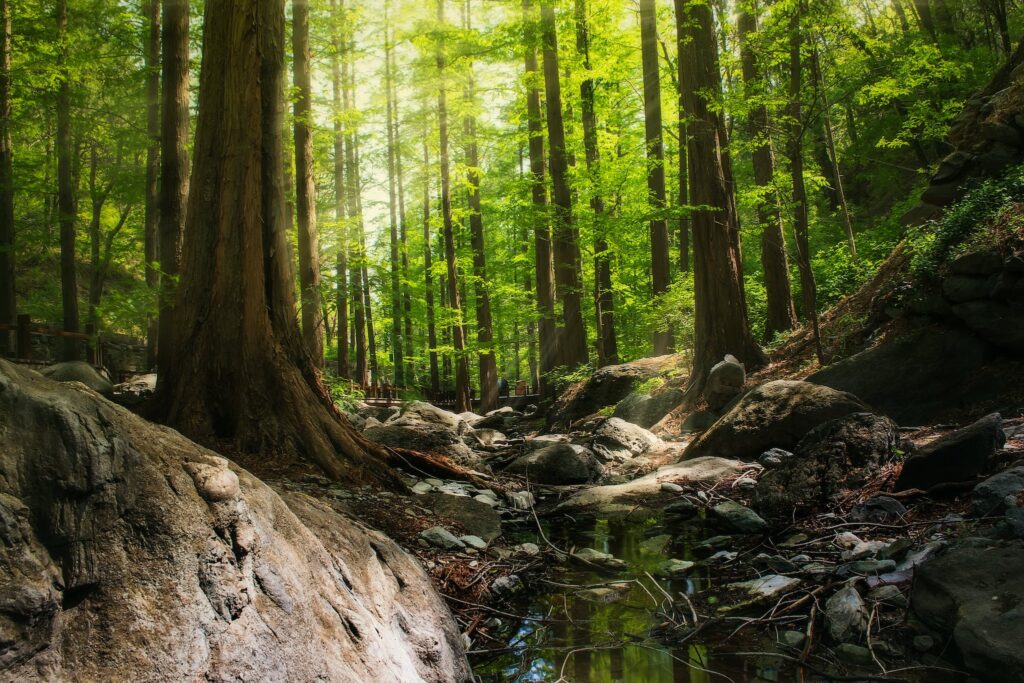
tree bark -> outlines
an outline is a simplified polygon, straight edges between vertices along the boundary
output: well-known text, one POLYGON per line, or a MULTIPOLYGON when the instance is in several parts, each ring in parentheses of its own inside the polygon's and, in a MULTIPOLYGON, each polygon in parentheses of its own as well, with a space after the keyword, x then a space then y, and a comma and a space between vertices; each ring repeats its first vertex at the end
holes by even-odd
POLYGON ((294 288, 286 244, 282 136, 284 49, 284 0, 240 0, 229 7, 207 4, 204 19, 204 55, 196 136, 197 154, 187 215, 178 303, 179 342, 173 346, 167 371, 168 422, 190 437, 207 442, 229 442, 243 452, 284 459, 309 458, 332 477, 362 480, 392 480, 377 459, 390 457, 384 449, 363 439, 334 409, 302 341, 295 319, 294 288))
POLYGON ((531 181, 532 214, 535 250, 536 301, 538 317, 539 360, 540 364, 538 390, 542 398, 550 396, 549 374, 557 365, 557 345, 554 306, 554 273, 549 222, 548 199, 545 180, 546 166, 544 150, 544 122, 542 116, 536 42, 537 44, 536 26, 531 15, 531 0, 523 0, 523 13, 527 29, 526 34, 525 67, 527 86, 527 122, 529 138, 529 154, 531 181))
POLYGON ((292 29, 293 74, 295 94, 293 106, 296 180, 300 301, 303 342, 316 367, 322 368, 324 362, 323 339, 324 335, 320 286, 319 243, 317 228, 316 195, 313 154, 308 0, 293 0, 292 29))
POLYGON ((162 385, 167 379, 163 369, 169 365, 176 334, 175 303, 187 198, 189 185, 188 167, 189 99, 189 0, 163 0, 162 11, 163 16, 161 40, 162 66, 160 180, 159 187, 159 252, 161 274, 159 305, 159 330, 157 347, 158 367, 158 383, 162 385))
POLYGON ((543 45, 543 66, 553 204, 553 258, 556 295, 562 306, 562 327, 557 330, 557 364, 572 368, 587 362, 586 330, 583 323, 581 301, 581 288, 578 275, 579 251, 573 224, 572 197, 568 179, 568 162, 562 108, 557 39, 554 8, 551 0, 541 2, 541 33, 543 45))
MULTIPOLYGON (((160 6, 158 0, 144 0, 144 15, 146 19, 145 52, 147 106, 147 131, 148 141, 146 159, 144 238, 145 277, 147 286, 155 297, 159 295, 160 275, 158 267, 159 220, 160 118, 160 6)), ((156 353, 159 330, 157 318, 151 315, 147 321, 147 340, 146 365, 150 369, 156 365, 156 353)))
MULTIPOLYGON (((348 236, 348 244, 351 249, 349 263, 350 271, 349 275, 353 318, 353 344, 355 348, 355 369, 354 378, 358 385, 364 387, 369 384, 369 375, 367 354, 366 321, 363 290, 362 262, 365 257, 360 237, 364 230, 360 202, 361 183, 356 152, 356 138, 357 132, 352 124, 346 129, 345 158, 347 188, 346 192, 350 232, 348 236)), ((347 112, 355 99, 354 58, 354 43, 349 33, 343 65, 343 107, 347 112)))
POLYGON ((400 258, 397 210, 395 158, 397 154, 393 124, 394 110, 392 83, 393 78, 390 15, 390 0, 385 0, 383 8, 384 14, 385 82, 387 157, 389 208, 390 252, 391 346, 392 350, 394 381, 396 386, 404 386, 404 371, 402 337, 402 320, 400 258))
MULTIPOLYGON (((75 242, 76 205, 72 175, 71 102, 71 77, 67 66, 68 52, 68 0, 57 0, 56 11, 57 45, 57 76, 58 80, 56 99, 57 137, 57 197, 60 231, 61 277, 63 317, 64 332, 79 333, 79 310, 75 242)), ((79 360, 78 340, 72 337, 64 337, 63 360, 79 360)))
POLYGON ((684 56, 688 64, 682 84, 686 98, 686 110, 694 119, 689 129, 688 154, 691 200, 694 205, 713 208, 696 212, 693 219, 695 315, 695 343, 693 367, 690 379, 690 391, 701 391, 711 367, 729 353, 736 355, 749 369, 761 366, 766 359, 751 336, 744 300, 741 262, 738 247, 738 222, 725 149, 726 137, 724 120, 716 105, 721 93, 721 80, 715 31, 711 8, 702 2, 689 0, 685 3, 687 36, 684 56))
POLYGON ((413 341, 412 303, 409 274, 408 225, 406 212, 404 179, 402 163, 398 88, 398 79, 394 54, 392 50, 392 83, 394 110, 395 169, 398 195, 398 212, 401 268, 402 312, 404 326, 403 333, 405 372, 404 377, 407 386, 416 386, 413 341))
POLYGON ((11 329, 7 332, 0 333, 0 353, 14 351, 13 332, 17 316, 15 273, 16 254, 15 248, 13 149, 10 126, 12 111, 12 81, 11 77, 12 57, 12 21, 11 0, 0 0, 0 325, 8 325, 11 329))
POLYGON ((432 267, 432 240, 430 226, 431 201, 430 196, 430 164, 428 140, 428 131, 424 131, 423 140, 423 230, 424 252, 425 290, 425 300, 427 311, 428 345, 430 390, 435 397, 440 391, 440 380, 438 364, 437 341, 434 299, 434 289, 432 267))
POLYGON ((747 102, 754 103, 747 120, 748 136, 755 142, 752 158, 755 184, 760 188, 757 216, 761 231, 761 256, 767 300, 767 314, 765 324, 765 341, 770 342, 777 333, 790 331, 798 324, 790 286, 788 261, 778 197, 774 187, 775 161, 767 106, 759 98, 763 96, 763 79, 750 38, 758 31, 757 5, 753 3, 743 6, 738 22, 743 77, 747 102))
POLYGON ((686 76, 687 66, 684 59, 686 38, 685 19, 686 15, 685 0, 674 0, 677 47, 677 72, 676 81, 678 100, 678 134, 679 144, 678 167, 678 184, 677 191, 680 214, 678 221, 678 264, 680 272, 690 272, 690 218, 686 208, 689 204, 687 136, 687 113, 683 86, 686 76))
POLYGON ((580 88, 583 135, 587 168, 592 187, 590 203, 594 216, 595 245, 594 250, 595 286, 595 308, 597 328, 597 354, 599 367, 618 363, 618 358, 615 325, 614 300, 611 279, 611 263, 606 234, 606 215, 600 178, 600 163, 597 142, 597 127, 595 107, 595 83, 590 75, 591 69, 589 54, 590 36, 587 18, 586 0, 575 0, 577 39, 577 50, 583 61, 583 66, 588 75, 581 82, 580 88))
POLYGON ((336 255, 336 300, 337 316, 338 376, 344 379, 350 378, 349 355, 348 267, 348 236, 346 202, 345 157, 345 132, 342 124, 344 83, 341 71, 341 55, 345 45, 340 35, 344 14, 344 6, 339 7, 337 0, 331 0, 331 11, 333 20, 331 69, 332 79, 333 127, 335 213, 339 243, 336 255))
MULTIPOLYGON (((651 253, 652 292, 655 297, 663 296, 668 290, 670 279, 668 228, 664 212, 666 204, 664 154, 662 123, 660 77, 657 50, 657 34, 655 5, 654 0, 639 0, 643 78, 645 136, 647 155, 647 174, 648 196, 651 211, 655 214, 649 222, 651 253)), ((653 339, 653 350, 655 355, 662 355, 670 352, 673 345, 671 329, 655 332, 653 339)))

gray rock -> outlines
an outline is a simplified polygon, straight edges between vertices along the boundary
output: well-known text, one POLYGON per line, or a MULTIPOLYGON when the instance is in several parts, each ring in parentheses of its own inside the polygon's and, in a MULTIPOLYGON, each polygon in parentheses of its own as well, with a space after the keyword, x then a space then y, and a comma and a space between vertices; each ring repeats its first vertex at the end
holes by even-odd
POLYGON ((449 550, 453 550, 465 548, 466 544, 442 526, 436 526, 420 532, 419 536, 429 544, 442 549, 449 550))
POLYGON ((508 596, 513 595, 519 592, 523 589, 523 582, 518 576, 514 575, 502 576, 494 580, 490 586, 491 591, 500 596, 508 596))
POLYGON ((905 608, 909 605, 909 601, 898 586, 890 585, 885 585, 872 589, 868 594, 868 599, 874 602, 883 602, 901 608, 905 608))
POLYGON ((663 482, 660 486, 660 490, 664 492, 673 493, 680 493, 684 491, 683 487, 675 483, 671 482, 663 482))
POLYGON ((371 441, 388 446, 404 448, 426 453, 434 453, 446 456, 463 465, 474 467, 480 460, 463 441, 461 436, 458 432, 440 425, 434 425, 424 422, 415 422, 411 419, 407 420, 397 418, 387 424, 376 426, 371 424, 372 419, 368 419, 362 435, 371 441), (405 424, 396 424, 400 420, 405 424))
POLYGON ((533 557, 540 554, 540 548, 537 544, 529 542, 524 542, 513 547, 512 549, 515 554, 524 555, 529 557, 533 557))
POLYGON ((506 496, 514 509, 521 510, 529 510, 536 502, 533 494, 528 491, 519 491, 517 492, 506 492, 506 496))
POLYGON ((912 642, 914 649, 920 652, 930 652, 935 646, 935 642, 933 638, 926 634, 914 636, 912 642))
POLYGON ((682 402, 683 390, 678 382, 670 380, 650 392, 633 392, 629 394, 616 405, 613 416, 645 428, 651 428, 682 402))
POLYGON ((658 564, 654 571, 654 575, 665 578, 676 578, 686 576, 695 565, 695 562, 677 559, 669 559, 659 564, 658 564))
POLYGON ((980 337, 996 346, 1016 354, 1024 353, 1024 309, 1018 306, 1013 306, 990 300, 969 301, 952 306, 953 314, 980 337))
POLYGON ((473 500, 487 505, 492 508, 498 507, 499 503, 497 498, 484 494, 480 494, 473 497, 473 500))
POLYGON ((665 507, 664 511, 666 515, 686 519, 693 518, 699 511, 699 507, 691 501, 687 500, 680 500, 665 507))
POLYGON ((886 560, 881 560, 869 559, 867 560, 860 560, 851 562, 844 566, 850 573, 863 575, 878 574, 894 571, 896 567, 896 562, 890 559, 886 560))
POLYGON ((704 397, 709 407, 713 410, 720 409, 741 393, 746 377, 744 365, 733 356, 727 354, 724 359, 713 366, 710 370, 704 392, 704 397))
POLYGON ((618 570, 626 568, 626 563, 610 554, 601 552, 591 548, 582 548, 575 551, 571 556, 582 561, 587 564, 600 566, 607 569, 618 570))
POLYGON ((113 386, 113 399, 121 405, 134 406, 153 396, 156 392, 157 378, 157 373, 151 373, 133 376, 125 382, 113 386))
POLYGON ((875 664, 870 649, 852 643, 844 642, 839 645, 835 648, 835 652, 838 658, 847 663, 855 665, 867 666, 875 664))
POLYGON ((785 461, 793 456, 792 452, 779 448, 771 448, 763 453, 758 459, 758 463, 767 468, 776 467, 782 465, 785 461))
POLYGON ((605 460, 617 460, 622 461, 645 453, 661 445, 661 439, 642 427, 627 422, 617 417, 611 417, 601 423, 590 442, 590 447, 597 456, 605 460))
POLYGON ((900 501, 888 496, 875 496, 855 506, 849 514, 849 520, 856 522, 889 523, 900 521, 908 512, 906 508, 900 501))
POLYGON ((498 512, 488 504, 465 496, 458 496, 441 493, 430 493, 417 500, 425 507, 431 510, 437 516, 459 522, 470 534, 478 536, 489 542, 501 535, 501 518, 498 512))
POLYGON ((551 485, 567 485, 588 483, 597 479, 601 472, 601 464, 589 449, 573 444, 556 443, 519 457, 505 469, 509 472, 526 476, 533 482, 551 485))
POLYGON ((951 303, 956 304, 987 298, 992 291, 996 283, 996 276, 981 277, 962 275, 950 275, 943 279, 942 286, 942 293, 944 298, 951 303))
POLYGON ((458 540, 467 546, 479 550, 483 550, 488 547, 488 543, 479 537, 474 535, 466 535, 460 536, 458 540))
POLYGON ((905 461, 903 469, 894 486, 897 491, 915 488, 926 490, 942 483, 970 481, 987 469, 989 458, 1006 442, 999 413, 993 413, 968 426, 939 438, 925 446, 905 461))
POLYGON ((685 459, 703 456, 714 456, 752 461, 771 447, 793 448, 803 436, 816 426, 851 413, 865 411, 866 407, 855 396, 808 382, 777 380, 760 385, 746 394, 709 429, 691 442, 684 453, 685 459))
POLYGON ((825 610, 825 621, 828 632, 834 640, 841 643, 860 640, 866 630, 868 621, 868 613, 858 591, 851 586, 845 586, 830 597, 826 603, 825 610))
POLYGON ((107 377, 91 365, 83 361, 68 361, 55 364, 44 368, 39 371, 43 376, 55 381, 64 383, 71 382, 79 382, 103 396, 110 398, 114 393, 114 387, 107 377))
POLYGON ((763 532, 767 526, 766 522, 752 510, 733 501, 726 501, 713 507, 712 512, 728 529, 745 534, 754 534, 763 532))
POLYGON ((720 419, 721 415, 715 411, 709 410, 699 410, 691 413, 685 418, 680 426, 680 433, 685 434, 700 433, 709 429, 720 419))
POLYGON ((990 477, 977 485, 973 491, 973 512, 978 516, 989 516, 1000 512, 1007 508, 1007 498, 1018 499, 1024 491, 1024 466, 1018 466, 1006 470, 990 477))
POLYGON ((763 598, 770 598, 777 597, 796 589, 801 583, 800 579, 778 575, 767 575, 759 578, 747 581, 729 584, 729 588, 746 590, 752 596, 763 598))
POLYGON ((778 634, 778 643, 789 648, 798 649, 802 648, 806 640, 806 636, 803 632, 794 630, 785 630, 778 634))

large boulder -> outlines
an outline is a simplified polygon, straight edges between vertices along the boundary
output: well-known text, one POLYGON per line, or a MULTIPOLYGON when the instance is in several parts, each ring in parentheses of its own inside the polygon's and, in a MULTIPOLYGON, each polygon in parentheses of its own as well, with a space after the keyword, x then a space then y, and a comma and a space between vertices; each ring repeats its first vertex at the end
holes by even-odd
POLYGON ((1006 442, 999 413, 993 413, 968 426, 946 435, 926 445, 905 461, 902 471, 893 488, 898 491, 914 488, 926 490, 940 484, 970 481, 986 470, 991 456, 1006 442))
POLYGON ((611 460, 623 461, 645 453, 656 448, 662 444, 661 439, 644 428, 615 417, 611 417, 603 421, 597 428, 588 444, 592 451, 600 458, 606 461, 611 460))
POLYGON ((745 367, 734 356, 727 354, 724 359, 713 366, 710 371, 704 388, 703 395, 709 407, 713 410, 723 409, 727 404, 741 393, 746 379, 745 367))
POLYGON ((389 424, 372 424, 368 421, 363 433, 368 440, 387 446, 404 448, 426 453, 433 453, 443 455, 464 466, 474 467, 480 462, 478 457, 457 432, 450 431, 439 427, 432 428, 426 425, 404 426, 389 424))
POLYGON ((639 389, 630 393, 615 406, 613 416, 648 429, 656 424, 678 406, 684 394, 682 381, 673 379, 651 388, 641 385, 639 389))
POLYGON ((769 515, 789 518, 795 506, 823 503, 842 490, 860 485, 878 466, 894 458, 900 446, 900 435, 898 427, 891 419, 865 412, 848 415, 825 423, 808 432, 797 445, 793 456, 782 459, 780 464, 768 470, 760 479, 755 489, 753 504, 755 508, 769 515))
POLYGON ((44 368, 39 371, 43 376, 58 382, 80 382, 94 391, 108 398, 113 396, 114 387, 107 377, 91 365, 83 361, 68 361, 55 364, 44 368))
POLYGON ((470 681, 458 627, 417 561, 382 534, 361 525, 320 500, 296 492, 280 496, 248 472, 166 428, 154 425, 84 390, 64 387, 0 360, 0 679, 26 681, 83 680, 395 680, 470 681))
POLYGON ((808 382, 776 380, 758 386, 745 395, 723 416, 688 446, 684 453, 684 459, 709 456, 752 461, 770 448, 777 447, 791 450, 806 433, 820 424, 852 413, 867 411, 866 407, 856 396, 808 382))
POLYGON ((468 423, 458 415, 425 402, 419 401, 412 401, 402 406, 399 412, 391 416, 385 423, 390 426, 405 427, 420 429, 437 429, 462 434, 467 432, 469 428, 468 423))
POLYGON ((521 456, 515 460, 506 468, 508 472, 525 475, 533 482, 551 485, 562 485, 583 484, 593 481, 600 475, 602 470, 600 462, 590 450, 578 445, 563 443, 554 443, 521 456))
POLYGON ((951 647, 962 656, 965 666, 981 679, 1001 683, 1024 683, 1024 582, 1024 546, 1020 542, 989 547, 979 543, 951 547, 946 553, 917 566, 911 597, 911 608, 920 621, 949 639, 951 647))

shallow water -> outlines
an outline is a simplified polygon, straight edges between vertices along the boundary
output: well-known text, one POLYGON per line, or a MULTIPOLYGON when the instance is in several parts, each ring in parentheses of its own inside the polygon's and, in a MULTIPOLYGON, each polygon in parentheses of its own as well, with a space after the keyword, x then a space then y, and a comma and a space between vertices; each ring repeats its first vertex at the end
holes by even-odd
MULTIPOLYGON (((708 553, 694 549, 709 533, 698 523, 674 523, 670 525, 656 519, 621 521, 595 519, 574 521, 564 518, 546 524, 545 530, 552 543, 564 549, 586 545, 628 562, 629 568, 618 573, 597 572, 572 564, 548 575, 549 581, 567 585, 539 584, 513 604, 508 611, 533 619, 513 620, 505 617, 498 636, 506 648, 480 637, 474 644, 474 651, 492 651, 472 656, 475 674, 483 681, 553 681, 561 677, 575 683, 662 683, 720 681, 768 681, 797 680, 795 671, 786 671, 785 662, 776 657, 738 656, 731 653, 771 651, 774 643, 755 636, 717 645, 694 641, 672 647, 654 636, 667 617, 657 611, 666 598, 659 588, 679 602, 679 592, 690 594, 715 586, 715 569, 696 566, 691 577, 676 579, 652 579, 645 575, 667 558, 695 561, 708 553), (605 603, 580 596, 575 586, 634 580, 620 600, 605 603), (669 536, 663 547, 658 547, 658 537, 669 536)), ((544 544, 535 531, 522 533, 518 540, 544 544)))

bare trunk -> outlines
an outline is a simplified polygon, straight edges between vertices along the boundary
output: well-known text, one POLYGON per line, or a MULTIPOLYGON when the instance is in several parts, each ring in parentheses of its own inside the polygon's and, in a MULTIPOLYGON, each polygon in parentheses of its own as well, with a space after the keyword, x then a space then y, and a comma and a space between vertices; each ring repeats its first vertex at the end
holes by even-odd
MULTIPOLYGON (((144 0, 144 14, 146 18, 145 43, 146 86, 147 98, 147 131, 148 141, 146 159, 144 238, 145 277, 147 286, 155 297, 159 295, 160 275, 157 267, 159 236, 159 189, 158 185, 160 164, 160 6, 158 0, 144 0)), ((147 322, 147 344, 146 365, 150 369, 156 365, 157 342, 159 331, 157 318, 151 316, 147 322)))
POLYGON ((440 391, 440 379, 438 365, 437 342, 434 300, 434 289, 432 269, 432 242, 430 226, 430 170, 429 149, 427 140, 428 136, 425 130, 423 138, 423 163, 424 175, 423 198, 423 229, 424 251, 425 291, 425 300, 427 311, 429 370, 431 392, 435 395, 440 391))
MULTIPOLYGON (((17 316, 15 277, 15 244, 13 150, 10 126, 12 110, 11 68, 12 16, 10 0, 0 0, 0 325, 7 325, 14 329, 17 316)), ((12 332, 1 332, 0 337, 0 353, 13 351, 15 347, 12 332)))
POLYGON ((689 205, 687 134, 687 115, 683 87, 687 66, 682 56, 685 52, 686 33, 685 24, 685 0, 674 0, 675 22, 677 45, 677 70, 676 81, 678 100, 678 120, 677 124, 679 145, 677 189, 678 203, 681 212, 678 221, 678 264, 680 272, 689 272, 690 268, 690 219, 685 209, 689 205))
POLYGON ((392 80, 393 78, 390 15, 390 0, 385 0, 383 8, 384 14, 384 31, 385 73, 384 84, 386 104, 386 124, 389 209, 390 258, 391 346, 393 363, 394 381, 396 386, 404 386, 404 371, 402 337, 402 322, 400 256, 397 209, 395 160, 397 154, 393 124, 395 104, 393 100, 392 80))
MULTIPOLYGON (((336 257, 336 295, 338 364, 337 371, 340 378, 350 378, 349 357, 348 265, 348 237, 346 207, 345 154, 345 135, 341 117, 343 112, 343 93, 344 85, 339 56, 343 48, 343 42, 336 31, 332 39, 333 51, 331 59, 334 145, 334 166, 335 218, 338 224, 339 240, 336 257)), ((339 9, 336 0, 331 0, 331 12, 336 24, 340 26, 344 10, 343 6, 339 9)))
POLYGON ((404 345, 403 354, 405 365, 405 383, 409 386, 415 386, 415 372, 413 342, 412 302, 409 275, 408 244, 408 226, 406 213, 404 180, 401 150, 400 121, 398 108, 397 73, 393 56, 392 70, 395 75, 392 80, 394 111, 395 166, 398 195, 399 226, 402 289, 402 314, 404 326, 403 341, 404 345))
MULTIPOLYGON (((361 386, 366 386, 369 382, 369 375, 366 342, 366 320, 363 291, 362 262, 365 257, 362 247, 363 219, 360 204, 361 183, 356 152, 356 138, 357 132, 352 125, 346 132, 345 149, 345 157, 347 189, 346 193, 349 218, 349 225, 354 233, 348 234, 348 244, 351 250, 349 259, 353 320, 353 344, 355 348, 355 369, 354 380, 361 386)), ((343 106, 346 112, 355 100, 354 63, 353 44, 349 35, 344 64, 345 68, 343 94, 343 106)))
MULTIPOLYGON (((56 108, 57 125, 58 207, 60 230, 61 278, 64 332, 79 333, 79 313, 75 241, 75 229, 76 207, 72 174, 72 149, 70 100, 71 92, 70 75, 67 65, 68 42, 67 33, 68 29, 67 0, 58 0, 56 10, 57 46, 57 85, 56 108)), ((75 360, 79 359, 78 340, 72 337, 64 337, 63 360, 75 360)))

